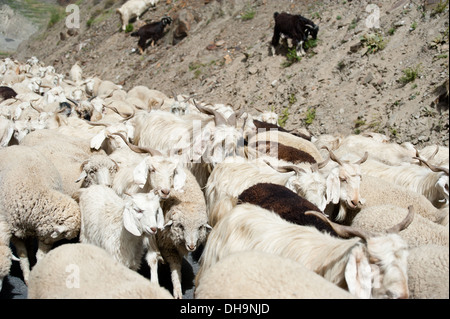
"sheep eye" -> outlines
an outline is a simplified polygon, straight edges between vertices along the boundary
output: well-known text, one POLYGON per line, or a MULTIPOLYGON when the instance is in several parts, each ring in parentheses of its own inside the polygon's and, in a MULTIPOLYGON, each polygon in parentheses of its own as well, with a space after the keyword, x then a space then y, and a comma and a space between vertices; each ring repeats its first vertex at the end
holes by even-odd
POLYGON ((140 209, 135 209, 135 211, 139 214, 143 214, 144 212, 144 210, 140 209))

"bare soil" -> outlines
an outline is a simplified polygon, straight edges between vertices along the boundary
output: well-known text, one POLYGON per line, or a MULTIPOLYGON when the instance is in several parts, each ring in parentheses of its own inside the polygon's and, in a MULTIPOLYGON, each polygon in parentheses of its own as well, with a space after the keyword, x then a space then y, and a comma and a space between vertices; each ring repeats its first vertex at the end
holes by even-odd
MULTIPOLYGON (((195 95, 196 99, 205 102, 231 104, 235 109, 242 108, 256 115, 262 110, 274 109, 287 129, 305 127, 314 135, 327 134, 342 135, 378 132, 385 134, 397 143, 410 142, 419 147, 434 144, 449 146, 448 84, 449 72, 449 18, 448 3, 441 11, 437 0, 414 1, 400 0, 371 1, 211 0, 162 0, 140 18, 145 21, 155 21, 170 15, 174 20, 163 39, 140 55, 137 46, 137 39, 126 32, 119 32, 120 20, 115 11, 124 1, 85 0, 80 3, 80 28, 68 30, 63 19, 50 28, 22 44, 13 56, 20 61, 34 55, 48 65, 53 65, 58 72, 67 74, 70 68, 76 61, 80 61, 86 77, 95 75, 122 85, 128 90, 137 85, 143 85, 163 92, 169 96, 176 94, 195 95), (320 28, 317 41, 300 60, 288 65, 288 47, 282 45, 272 56, 270 49, 274 23, 274 11, 300 14, 314 21, 320 28), (185 22, 186 37, 177 37, 179 21, 185 22), (401 83, 407 69, 412 70, 409 82, 401 83), (369 47, 368 42, 374 35, 379 40, 369 47), (439 106, 432 103, 444 92, 439 106)), ((133 21, 135 31, 144 21, 133 21)))

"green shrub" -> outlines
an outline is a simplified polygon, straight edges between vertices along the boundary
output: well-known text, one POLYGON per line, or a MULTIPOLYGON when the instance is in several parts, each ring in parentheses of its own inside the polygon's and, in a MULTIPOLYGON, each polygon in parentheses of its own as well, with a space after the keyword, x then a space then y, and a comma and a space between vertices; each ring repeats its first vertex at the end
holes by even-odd
POLYGON ((420 64, 414 67, 407 68, 403 70, 402 71, 404 75, 399 79, 400 83, 404 84, 405 85, 408 83, 415 81, 420 75, 421 66, 420 64))

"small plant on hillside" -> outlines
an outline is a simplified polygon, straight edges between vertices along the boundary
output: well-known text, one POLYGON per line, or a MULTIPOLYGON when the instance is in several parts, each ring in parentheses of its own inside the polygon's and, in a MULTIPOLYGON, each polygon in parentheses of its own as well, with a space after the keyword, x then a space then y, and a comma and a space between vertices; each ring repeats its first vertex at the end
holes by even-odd
POLYGON ((48 23, 48 28, 50 28, 54 25, 61 20, 62 20, 65 15, 65 12, 63 8, 52 7, 50 10, 50 19, 48 23))
POLYGON ((419 77, 421 68, 421 66, 420 64, 414 67, 410 67, 403 70, 402 71, 404 75, 399 79, 400 83, 404 85, 406 85, 406 84, 414 81, 419 77))
POLYGON ((127 25, 125 30, 125 34, 126 33, 132 32, 134 28, 133 23, 132 25, 131 23, 127 25))
POLYGON ((435 7, 431 15, 433 16, 444 12, 446 9, 449 3, 449 0, 443 1, 444 0, 440 0, 439 4, 435 7))
POLYGON ((384 49, 386 46, 386 41, 381 34, 377 33, 378 34, 374 34, 368 35, 366 34, 360 38, 360 41, 367 47, 367 51, 363 54, 365 55, 368 53, 373 54, 384 49))
POLYGON ((245 12, 241 15, 241 20, 244 21, 245 21, 253 19, 256 13, 256 11, 252 8, 247 8, 245 12))
POLYGON ((278 120, 278 124, 280 127, 284 127, 289 117, 289 109, 287 106, 283 111, 281 115, 278 120))
POLYGON ((282 63, 282 67, 287 68, 285 67, 289 67, 293 64, 297 62, 301 61, 301 57, 297 55, 296 49, 295 48, 291 48, 287 50, 289 51, 288 52, 286 56, 286 61, 282 63))
POLYGON ((314 120, 316 115, 316 111, 315 108, 309 108, 306 113, 305 118, 305 124, 308 125, 312 124, 314 120))

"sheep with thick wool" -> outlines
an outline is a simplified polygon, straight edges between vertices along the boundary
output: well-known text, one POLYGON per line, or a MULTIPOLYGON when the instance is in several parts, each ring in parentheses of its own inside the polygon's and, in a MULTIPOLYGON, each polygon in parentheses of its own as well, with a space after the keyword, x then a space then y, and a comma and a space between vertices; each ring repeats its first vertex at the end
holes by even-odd
MULTIPOLYGON (((363 209, 355 215, 352 221, 351 226, 373 232, 379 232, 396 224, 402 220, 408 213, 408 209, 415 209, 412 205, 406 209, 405 208, 393 205, 384 205, 382 204, 378 206, 373 206, 363 209)), ((407 229, 401 232, 400 236, 407 242, 409 247, 414 247, 431 244, 449 247, 449 227, 435 223, 417 214, 414 219, 407 229)))
POLYGON ((154 236, 158 228, 162 228, 163 224, 163 212, 160 206, 160 198, 155 192, 134 194, 130 196, 119 197, 112 188, 102 185, 94 185, 80 190, 79 201, 82 219, 81 219, 80 242, 84 243, 93 244, 103 248, 116 260, 133 270, 138 270, 141 264, 141 260, 145 253, 144 238, 148 236, 154 236))
POLYGON ((449 299, 449 251, 448 247, 437 245, 423 245, 409 249, 408 262, 408 283, 411 299, 449 299))
POLYGON ((322 232, 311 226, 302 226, 290 223, 272 212, 257 206, 245 203, 238 205, 216 224, 210 233, 200 260, 199 278, 212 266, 227 256, 238 251, 254 250, 275 254, 292 259, 303 264, 309 269, 321 275, 340 287, 347 288, 350 293, 362 298, 408 298, 407 275, 407 260, 408 248, 406 243, 397 233, 409 225, 414 215, 410 214, 399 224, 381 234, 368 234, 354 228, 334 223, 327 219, 320 213, 310 211, 330 223, 339 236, 354 237, 347 239, 338 238, 322 232))
POLYGON ((314 272, 308 269, 300 263, 278 255, 256 251, 245 251, 231 254, 211 267, 200 278, 196 278, 195 299, 202 299, 355 299, 354 295, 330 282, 314 272))
MULTIPOLYGON (((36 256, 37 260, 41 259, 51 248, 56 241, 63 239, 72 239, 78 235, 81 223, 81 215, 79 206, 71 197, 64 193, 61 176, 51 161, 40 152, 30 147, 15 145, 0 149, 0 246, 8 246, 11 240, 16 248, 25 282, 28 281, 30 269, 27 251, 23 240, 29 237, 37 238, 39 246, 36 256)), ((2 264, 9 256, 1 256, 2 264)))
POLYGON ((182 260, 189 252, 193 252, 200 246, 206 242, 207 235, 211 227, 208 223, 208 219, 206 211, 206 205, 204 195, 194 175, 187 169, 184 170, 187 177, 184 191, 178 191, 173 193, 171 197, 163 202, 164 218, 164 229, 156 234, 157 243, 164 261, 168 263, 170 268, 173 287, 173 294, 175 298, 182 298, 181 273, 182 260))
POLYGON ((94 245, 79 243, 74 244, 64 244, 54 249, 43 259, 37 263, 31 272, 28 288, 28 299, 154 299, 173 299, 169 291, 150 281, 112 258, 108 252, 101 248, 94 245))

